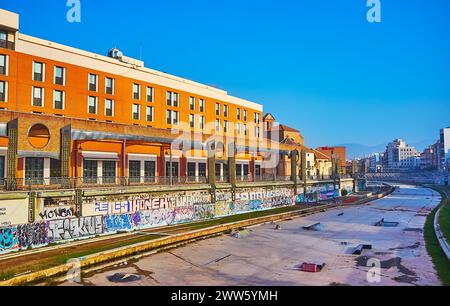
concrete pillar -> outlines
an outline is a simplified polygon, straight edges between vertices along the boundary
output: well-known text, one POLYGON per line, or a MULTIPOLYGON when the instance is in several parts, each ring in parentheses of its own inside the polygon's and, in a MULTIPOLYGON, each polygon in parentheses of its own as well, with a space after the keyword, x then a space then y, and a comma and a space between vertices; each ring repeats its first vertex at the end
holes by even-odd
POLYGON ((78 217, 82 217, 83 215, 83 210, 82 206, 83 198, 83 191, 80 189, 76 189, 75 192, 75 198, 74 200, 76 208, 77 216, 78 217))
POLYGON ((12 191, 17 190, 18 184, 17 179, 18 157, 18 119, 14 119, 7 124, 8 140, 7 163, 7 171, 6 186, 7 190, 12 191))
POLYGON ((357 192, 358 176, 358 164, 357 160, 353 160, 352 163, 352 168, 353 186, 353 192, 355 193, 357 192))
POLYGON ((163 177, 166 175, 165 172, 165 150, 164 146, 161 146, 159 155, 157 159, 157 163, 158 175, 159 177, 163 177))
POLYGON ((121 185, 123 186, 127 186, 128 182, 127 181, 127 170, 126 172, 127 166, 127 153, 126 148, 127 144, 127 140, 125 138, 122 143, 122 149, 121 153, 122 163, 121 168, 122 174, 121 185))
POLYGON ((235 189, 236 183, 236 151, 235 144, 231 142, 228 146, 228 183, 230 183, 235 189))
POLYGON ((28 218, 28 222, 30 223, 34 223, 35 221, 35 216, 36 204, 37 196, 36 192, 30 192, 29 197, 28 218))
POLYGON ((256 175, 255 177, 256 170, 255 172, 256 168, 256 161, 255 163, 256 157, 253 155, 252 154, 249 166, 250 170, 250 173, 252 177, 252 181, 255 182, 256 180, 256 175))
POLYGON ((216 164, 215 147, 215 143, 214 141, 207 143, 208 157, 208 182, 211 186, 213 190, 215 190, 216 182, 216 175, 215 177, 216 172, 215 170, 216 164))
POLYGON ((306 150, 302 150, 301 153, 301 177, 303 184, 304 190, 304 194, 306 198, 307 182, 307 154, 306 150))
POLYGON ((297 150, 293 150, 290 154, 291 172, 291 181, 293 181, 295 185, 296 186, 297 186, 298 178, 298 164, 299 154, 297 150))

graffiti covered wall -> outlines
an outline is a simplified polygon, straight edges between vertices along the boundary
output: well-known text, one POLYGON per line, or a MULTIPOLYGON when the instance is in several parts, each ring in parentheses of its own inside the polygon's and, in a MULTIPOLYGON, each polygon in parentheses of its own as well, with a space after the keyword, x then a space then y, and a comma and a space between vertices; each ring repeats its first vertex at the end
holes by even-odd
MULTIPOLYGON (((35 223, 9 224, 0 228, 0 253, 4 253, 31 248, 41 247, 53 243, 58 243, 89 238, 121 232, 126 232, 164 226, 204 220, 263 210, 271 209, 295 204, 296 197, 292 188, 251 188, 238 190, 235 194, 230 190, 217 191, 214 204, 210 192, 191 192, 159 194, 121 195, 85 198, 82 207, 83 216, 78 218, 74 206, 56 206, 52 203, 40 209, 35 223)), ((62 203, 66 205, 71 203, 62 203)))

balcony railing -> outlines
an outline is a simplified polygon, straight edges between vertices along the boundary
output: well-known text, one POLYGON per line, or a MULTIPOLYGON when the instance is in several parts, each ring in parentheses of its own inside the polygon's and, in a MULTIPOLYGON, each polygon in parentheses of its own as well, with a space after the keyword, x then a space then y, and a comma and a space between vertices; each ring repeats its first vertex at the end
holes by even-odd
MULTIPOLYGON (((92 177, 70 178, 46 178, 42 177, 40 178, 0 179, 0 190, 17 191, 50 190, 70 189, 81 188, 85 189, 103 187, 134 186, 150 186, 154 185, 159 186, 202 184, 208 184, 208 176, 195 176, 181 177, 175 176, 171 177, 165 176, 159 177, 92 177)), ((248 175, 235 177, 237 183, 249 182, 287 182, 292 181, 291 176, 275 176, 272 174, 266 174, 257 176, 248 175)), ((333 178, 329 176, 314 176, 307 179, 310 180, 328 180, 333 178)), ((216 183, 224 183, 228 182, 228 177, 220 176, 216 178, 216 183)), ((300 177, 297 182, 301 182, 300 177)))
POLYGON ((10 49, 11 50, 15 50, 15 43, 13 42, 2 40, 0 40, 0 48, 10 49))

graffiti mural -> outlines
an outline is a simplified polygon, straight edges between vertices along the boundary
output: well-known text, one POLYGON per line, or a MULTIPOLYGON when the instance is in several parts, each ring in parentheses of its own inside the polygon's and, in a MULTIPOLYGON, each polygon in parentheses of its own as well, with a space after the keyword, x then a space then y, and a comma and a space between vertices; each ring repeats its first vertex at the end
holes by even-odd
MULTIPOLYGON (((127 231, 131 231, 134 227, 133 223, 134 225, 133 219, 140 215, 138 213, 137 216, 126 214, 122 214, 124 215, 111 215, 104 217, 105 229, 109 232, 127 231)), ((138 220, 139 222, 140 220, 140 216, 138 220)))
POLYGON ((72 207, 47 207, 42 210, 39 214, 39 218, 44 221, 62 219, 68 218, 72 218, 76 216, 75 209, 72 207))
POLYGON ((193 219, 197 221, 198 220, 202 220, 211 219, 215 217, 215 205, 213 204, 204 204, 202 205, 194 205, 194 217, 193 219))
POLYGON ((17 226, 17 232, 19 247, 22 249, 26 249, 32 247, 46 246, 49 242, 48 235, 48 228, 46 222, 41 222, 39 223, 25 224, 17 226))
POLYGON ((92 236, 100 235, 104 233, 103 218, 102 216, 97 216, 93 217, 85 217, 70 219, 48 221, 48 237, 50 241, 55 242, 63 240, 70 240, 89 237, 92 236))
POLYGON ((123 214, 162 209, 173 209, 183 207, 191 207, 197 204, 206 204, 211 203, 211 195, 206 193, 192 192, 191 193, 158 195, 152 195, 146 194, 121 198, 95 198, 89 199, 87 203, 83 205, 84 215, 106 215, 123 214))
POLYGON ((16 250, 39 247, 54 243, 61 243, 78 239, 83 239, 125 231, 131 231, 211 219, 286 206, 294 204, 296 198, 293 190, 289 188, 249 188, 237 190, 234 202, 231 190, 224 190, 217 193, 215 203, 211 203, 211 195, 207 192, 189 192, 168 194, 125 196, 88 198, 83 207, 83 217, 77 217, 72 205, 57 206, 58 203, 48 203, 37 217, 39 221, 34 223, 0 228, 0 253, 5 253, 16 250))
POLYGON ((0 253, 3 252, 18 249, 19 245, 18 243, 17 228, 15 227, 2 227, 4 228, 0 228, 0 253))

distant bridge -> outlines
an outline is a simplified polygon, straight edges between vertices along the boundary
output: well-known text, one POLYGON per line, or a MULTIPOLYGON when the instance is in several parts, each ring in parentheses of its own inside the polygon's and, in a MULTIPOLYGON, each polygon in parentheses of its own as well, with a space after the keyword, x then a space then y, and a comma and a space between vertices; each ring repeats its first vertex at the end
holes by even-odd
POLYGON ((398 172, 376 173, 358 173, 356 177, 360 180, 373 181, 400 182, 406 182, 422 184, 437 184, 442 185, 446 183, 448 184, 449 178, 449 174, 445 174, 436 172, 421 172, 398 172))

